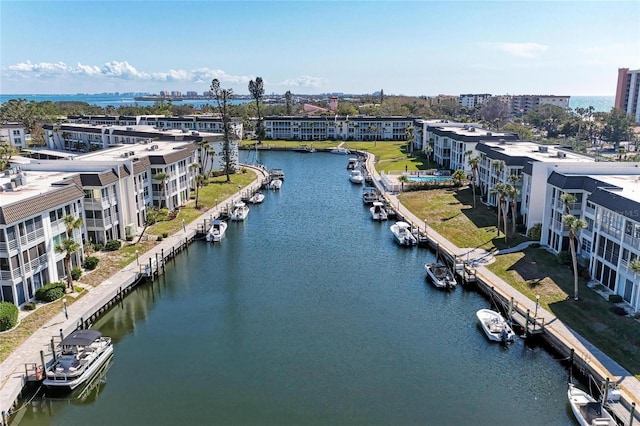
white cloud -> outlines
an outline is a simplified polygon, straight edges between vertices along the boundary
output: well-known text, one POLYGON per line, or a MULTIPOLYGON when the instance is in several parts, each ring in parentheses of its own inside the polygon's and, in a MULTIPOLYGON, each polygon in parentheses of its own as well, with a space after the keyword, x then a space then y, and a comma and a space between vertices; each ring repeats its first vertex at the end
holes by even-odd
POLYGON ((480 43, 480 46, 487 48, 504 52, 517 57, 530 58, 536 57, 548 50, 549 46, 537 43, 524 43, 502 42, 493 42, 491 43, 480 43))
MULTIPOLYGON (((65 79, 79 83, 81 78, 84 84, 93 84, 99 87, 121 87, 125 82, 138 87, 151 87, 156 83, 179 83, 203 85, 209 86, 212 79, 217 79, 226 87, 230 87, 243 91, 251 80, 256 78, 252 75, 234 75, 220 69, 198 68, 189 70, 181 69, 170 69, 166 71, 147 72, 139 69, 127 61, 110 61, 100 65, 83 64, 79 62, 75 65, 68 65, 64 62, 50 63, 34 63, 26 61, 2 68, 2 77, 18 86, 22 85, 31 86, 36 83, 46 81, 50 82, 55 79, 65 79)), ((265 79, 265 83, 279 89, 296 88, 318 89, 327 86, 330 81, 326 78, 307 75, 303 75, 274 82, 270 82, 265 79)))
POLYGON ((137 69, 126 61, 108 61, 101 66, 77 64, 74 68, 62 62, 54 63, 33 63, 28 61, 14 65, 10 65, 2 70, 8 77, 25 79, 34 78, 47 78, 68 75, 83 76, 96 78, 105 77, 116 79, 136 81, 156 81, 160 82, 181 81, 198 83, 209 82, 215 77, 224 83, 239 84, 247 84, 254 76, 238 76, 229 74, 222 70, 203 68, 192 70, 171 70, 163 72, 148 73, 137 69))
POLYGON ((83 65, 80 63, 78 63, 76 69, 71 70, 72 73, 75 74, 93 76, 100 75, 101 71, 100 67, 88 65, 83 65))
POLYGON ((305 75, 292 79, 287 79, 280 84, 284 86, 305 87, 320 87, 325 86, 329 81, 325 78, 319 77, 315 77, 305 75))
POLYGON ((69 68, 64 62, 52 63, 41 63, 33 64, 29 61, 9 66, 8 70, 20 76, 26 77, 32 75, 41 78, 51 77, 61 75, 69 72, 69 68))

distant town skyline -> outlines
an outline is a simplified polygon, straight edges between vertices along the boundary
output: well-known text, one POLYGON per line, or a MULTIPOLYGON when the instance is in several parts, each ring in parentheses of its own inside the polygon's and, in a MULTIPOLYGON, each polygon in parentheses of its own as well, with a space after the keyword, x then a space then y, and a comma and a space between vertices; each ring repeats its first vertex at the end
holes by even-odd
POLYGON ((326 1, 187 2, 51 1, 2 1, 0 8, 0 94, 64 94, 116 92, 207 91, 213 77, 240 95, 248 93, 247 83, 258 76, 264 79, 265 93, 281 94, 287 91, 303 94, 335 93, 364 94, 383 90, 387 94, 410 96, 471 93, 564 95, 573 96, 615 96, 618 68, 640 69, 640 1, 561 2, 547 1, 447 2, 425 1, 330 2, 326 1))

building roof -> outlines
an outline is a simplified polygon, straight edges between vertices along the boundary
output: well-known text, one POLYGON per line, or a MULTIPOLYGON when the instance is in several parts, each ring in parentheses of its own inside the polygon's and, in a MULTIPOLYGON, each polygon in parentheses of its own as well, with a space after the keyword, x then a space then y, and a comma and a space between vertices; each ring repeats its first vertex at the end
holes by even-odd
MULTIPOLYGON (((28 217, 38 215, 63 204, 69 203, 84 197, 84 191, 71 178, 76 174, 67 172, 27 172, 22 172, 27 184, 17 186, 13 191, 2 191, 0 198, 0 224, 4 225, 16 222, 28 217)), ((4 185, 18 174, 13 174, 9 176, 0 176, 0 183, 4 185)))
POLYGON ((558 145, 545 145, 530 141, 511 141, 507 140, 505 144, 498 141, 487 141, 483 140, 482 143, 476 146, 477 151, 485 152, 489 157, 490 153, 500 152, 506 157, 526 158, 532 161, 548 162, 556 164, 581 162, 590 163, 595 162, 594 158, 587 155, 575 152, 558 145))
POLYGON ((640 168, 637 173, 622 174, 604 174, 588 175, 578 172, 553 172, 546 182, 563 190, 583 190, 590 193, 588 200, 594 203, 640 223, 640 168))

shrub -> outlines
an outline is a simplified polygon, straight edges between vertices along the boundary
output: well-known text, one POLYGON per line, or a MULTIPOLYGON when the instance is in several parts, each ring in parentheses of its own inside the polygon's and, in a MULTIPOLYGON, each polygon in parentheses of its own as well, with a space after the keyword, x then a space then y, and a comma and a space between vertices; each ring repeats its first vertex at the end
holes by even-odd
POLYGON ((105 250, 108 251, 114 251, 118 250, 121 246, 122 243, 118 240, 108 240, 105 246, 105 250))
POLYGON ((543 225, 539 223, 534 225, 529 229, 529 230, 528 234, 527 234, 530 239, 537 241, 539 241, 541 237, 542 226, 543 225))
POLYGON ((619 303, 623 301, 623 297, 617 294, 610 294, 609 297, 609 302, 612 303, 619 303))
POLYGON ((134 237, 132 235, 128 235, 127 237, 126 235, 126 241, 131 242, 129 241, 133 241, 134 237))
POLYGON ((167 238, 169 235, 169 233, 168 232, 164 232, 162 235, 163 238, 167 238))
POLYGON ((93 250, 97 252, 102 251, 102 250, 104 247, 104 245, 100 243, 94 243, 93 246, 93 250))
POLYGON ((58 299, 62 297, 65 293, 66 284, 63 282, 57 282, 48 284, 38 289, 35 294, 35 298, 40 301, 47 302, 51 302, 58 299))
POLYGON ((18 307, 12 303, 6 302, 0 302, 0 331, 8 330, 12 328, 17 324, 18 316, 18 307))
POLYGON ((83 265, 85 269, 90 270, 94 270, 97 266, 99 262, 98 258, 94 256, 90 256, 86 258, 83 265))
POLYGON ((30 311, 35 310, 36 306, 37 305, 33 302, 27 302, 23 304, 23 308, 26 310, 30 311))
POLYGON ((162 241, 163 239, 164 238, 160 235, 158 236, 157 237, 157 241, 162 241))
POLYGON ((626 316, 627 314, 627 312, 625 308, 618 306, 614 306, 610 308, 610 311, 615 314, 621 316, 626 316))
POLYGON ((71 271, 71 275, 73 280, 76 281, 80 278, 82 274, 82 269, 76 266, 74 267, 73 267, 71 271))

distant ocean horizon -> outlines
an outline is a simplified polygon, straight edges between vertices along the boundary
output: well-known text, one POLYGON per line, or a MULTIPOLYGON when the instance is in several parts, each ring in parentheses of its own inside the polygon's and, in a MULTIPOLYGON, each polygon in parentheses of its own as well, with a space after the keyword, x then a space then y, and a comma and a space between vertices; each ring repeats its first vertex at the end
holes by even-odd
MULTIPOLYGON (((38 102, 49 101, 53 102, 62 101, 70 101, 85 102, 91 105, 99 106, 104 108, 110 105, 115 107, 124 106, 132 106, 137 105, 142 106, 153 105, 155 101, 135 101, 134 95, 128 94, 50 94, 0 94, 0 104, 8 101, 12 99, 24 99, 38 102)), ((571 96, 569 106, 574 110, 579 107, 586 108, 593 105, 595 112, 609 112, 614 104, 614 96, 571 96)), ((197 107, 208 104, 213 104, 213 100, 194 100, 172 101, 173 104, 180 105, 186 105, 191 104, 197 107)), ((242 103, 247 102, 246 100, 237 100, 233 103, 242 103)))

